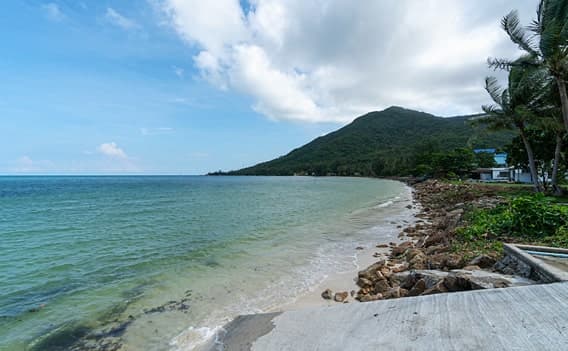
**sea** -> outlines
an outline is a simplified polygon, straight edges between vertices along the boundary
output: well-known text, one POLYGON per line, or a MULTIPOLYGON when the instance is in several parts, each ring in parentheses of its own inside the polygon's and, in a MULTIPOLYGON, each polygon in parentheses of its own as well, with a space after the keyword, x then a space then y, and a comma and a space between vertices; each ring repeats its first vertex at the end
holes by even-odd
POLYGON ((410 220, 412 213, 407 207, 412 200, 411 189, 397 181, 363 178, 320 177, 131 176, 0 176, 0 351, 95 350, 193 350, 213 339, 222 326, 238 315, 277 310, 311 292, 330 275, 357 269, 357 247, 388 242, 397 236, 400 225, 410 220))

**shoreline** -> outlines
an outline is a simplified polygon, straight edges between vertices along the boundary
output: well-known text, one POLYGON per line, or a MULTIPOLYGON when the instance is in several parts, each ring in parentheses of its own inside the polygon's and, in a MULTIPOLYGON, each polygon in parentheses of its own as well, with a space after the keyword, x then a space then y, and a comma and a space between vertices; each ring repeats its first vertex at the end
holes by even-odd
POLYGON ((328 307, 335 306, 341 303, 356 303, 355 294, 359 288, 356 283, 357 272, 366 267, 371 265, 380 258, 387 257, 390 253, 392 247, 381 247, 393 243, 400 244, 403 240, 398 233, 401 228, 413 225, 420 219, 416 216, 419 212, 420 205, 414 197, 414 188, 405 182, 400 182, 405 184, 407 198, 391 204, 400 206, 401 215, 404 219, 397 221, 391 221, 390 218, 385 218, 391 228, 386 229, 385 225, 378 224, 374 228, 376 231, 376 238, 374 242, 370 242, 357 246, 353 247, 354 252, 353 267, 347 270, 333 273, 311 288, 309 292, 301 294, 294 301, 278 306, 267 311, 268 312, 277 312, 318 307, 328 307), (344 302, 338 302, 333 299, 322 299, 322 291, 329 289, 335 292, 347 292, 348 295, 344 302), (390 230, 391 232, 385 235, 384 230, 390 230))
MULTIPOLYGON (((500 288, 531 285, 537 282, 514 275, 502 274, 491 268, 501 258, 482 255, 472 258, 467 256, 468 252, 451 252, 451 241, 455 230, 462 222, 462 218, 465 212, 465 202, 474 208, 495 206, 502 200, 490 191, 486 191, 467 185, 455 185, 433 180, 423 181, 412 179, 391 179, 405 184, 410 194, 409 198, 401 202, 401 209, 410 211, 406 219, 398 222, 388 221, 389 225, 396 225, 396 230, 386 236, 378 232, 376 236, 361 247, 354 247, 354 266, 348 270, 331 274, 292 302, 277 306, 262 312, 272 314, 335 307, 345 304, 354 304, 380 300, 472 290, 500 288)), ((215 350, 214 346, 223 342, 211 340, 195 350, 215 350)), ((220 328, 222 332, 231 327, 232 321, 220 328)), ((222 335, 214 337, 223 339, 222 335)))
MULTIPOLYGON (((363 242, 353 237, 353 259, 347 268, 330 273, 319 282, 311 286, 308 291, 301 292, 291 300, 257 312, 271 314, 291 311, 338 306, 344 303, 359 303, 355 299, 355 294, 359 288, 356 283, 357 272, 374 263, 378 258, 376 254, 380 254, 380 258, 388 256, 392 247, 389 243, 400 243, 404 240, 398 235, 401 229, 414 224, 420 219, 416 216, 419 212, 420 207, 413 195, 414 189, 408 183, 398 180, 386 179, 404 184, 404 191, 395 198, 390 199, 384 203, 378 204, 378 208, 390 208, 393 213, 389 213, 378 222, 368 229, 373 231, 369 238, 365 238, 363 242), (348 292, 348 296, 345 302, 337 302, 332 299, 322 299, 321 292, 329 287, 334 291, 348 292)), ((224 334, 225 328, 236 320, 240 316, 236 316, 224 324, 216 327, 202 343, 195 344, 193 350, 199 351, 210 350, 216 350, 217 341, 224 334)))

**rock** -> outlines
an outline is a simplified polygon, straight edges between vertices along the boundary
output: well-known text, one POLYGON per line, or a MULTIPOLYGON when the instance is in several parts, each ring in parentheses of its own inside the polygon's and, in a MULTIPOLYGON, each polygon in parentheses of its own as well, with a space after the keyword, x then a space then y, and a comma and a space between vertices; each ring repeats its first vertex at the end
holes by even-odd
POLYGON ((448 252, 450 249, 449 247, 442 245, 437 245, 433 246, 427 247, 425 251, 426 255, 430 255, 448 252))
POLYGON ((466 276, 453 273, 444 278, 443 283, 447 290, 451 292, 475 290, 475 289, 471 281, 466 276))
POLYGON ((347 291, 343 291, 345 292, 339 292, 334 295, 334 300, 337 302, 343 302, 347 299, 349 295, 347 291))
POLYGON ((382 260, 377 262, 363 270, 358 272, 358 277, 367 279, 372 281, 372 280, 376 278, 376 272, 382 268, 385 264, 385 260, 382 260))
POLYGON ((408 209, 412 209, 412 205, 407 205, 406 208, 408 209))
POLYGON ((369 295, 364 295, 359 298, 359 301, 362 302, 366 302, 375 301, 383 298, 384 297, 380 294, 372 295, 367 294, 369 295))
POLYGON ((448 291, 443 281, 439 281, 437 284, 423 292, 421 295, 428 295, 440 293, 444 293, 448 291))
POLYGON ((407 270, 408 268, 408 264, 404 263, 402 264, 397 266, 392 269, 392 272, 395 273, 399 273, 407 270))
POLYGON ((386 244, 379 244, 375 246, 378 248, 388 248, 388 245, 386 244))
POLYGON ((355 290, 351 290, 350 293, 351 297, 354 297, 356 293, 356 291, 355 290))
POLYGON ((398 256, 402 254, 408 249, 414 246, 413 242, 407 241, 405 242, 404 242, 392 249, 392 255, 394 256, 398 256))
POLYGON ((476 270, 480 270, 481 268, 479 266, 475 265, 469 265, 462 268, 464 270, 472 271, 476 270))
POLYGON ((383 277, 388 280, 392 276, 392 272, 388 267, 384 267, 379 271, 377 273, 378 276, 379 272, 381 273, 382 277, 383 277))
POLYGON ((379 293, 384 294, 391 288, 386 280, 380 280, 376 282, 374 288, 375 293, 379 293))
POLYGON ((408 296, 417 296, 422 294, 426 289, 426 281, 423 279, 419 279, 409 291, 408 294, 408 296))
POLYGON ((470 266, 478 266, 481 268, 489 268, 493 266, 496 262, 496 261, 493 257, 486 255, 479 255, 473 259, 467 264, 470 266))
POLYGON ((360 246, 356 247, 356 250, 364 250, 364 247, 360 246))
POLYGON ((321 295, 323 299, 329 300, 333 298, 333 292, 329 289, 325 289, 327 290, 323 291, 321 295))
POLYGON ((383 294, 385 299, 401 298, 401 289, 400 287, 397 287, 388 289, 385 294, 383 294))
POLYGON ((462 267, 463 265, 463 257, 457 254, 450 254, 446 256, 445 263, 445 267, 443 268, 446 268, 450 270, 454 269, 458 269, 462 267))
POLYGON ((361 277, 357 280, 356 284, 360 287, 363 288, 367 288, 373 286, 373 282, 369 279, 361 277))
POLYGON ((424 247, 429 247, 446 243, 448 240, 448 235, 444 232, 437 232, 430 235, 424 240, 423 248, 424 247))

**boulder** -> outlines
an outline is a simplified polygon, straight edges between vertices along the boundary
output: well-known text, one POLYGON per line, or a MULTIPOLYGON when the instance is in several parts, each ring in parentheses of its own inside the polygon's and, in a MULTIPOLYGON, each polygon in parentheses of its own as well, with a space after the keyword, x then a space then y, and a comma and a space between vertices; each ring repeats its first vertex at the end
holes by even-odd
POLYGON ((445 263, 445 268, 450 270, 454 269, 458 269, 462 267, 463 267, 463 258, 461 255, 457 254, 449 254, 446 256, 445 263))
POLYGON ((392 254, 393 256, 397 256, 401 255, 408 249, 412 247, 413 247, 414 244, 412 242, 408 241, 406 242, 404 242, 397 246, 392 249, 392 254))
POLYGON ((489 268, 493 266, 496 262, 496 261, 493 257, 486 255, 479 255, 473 259, 467 264, 470 266, 478 266, 481 268, 489 268))
POLYGON ((391 287, 390 286, 386 280, 380 280, 376 282, 374 288, 374 292, 377 293, 385 294, 391 287))
POLYGON ((333 298, 333 292, 329 289, 327 289, 323 291, 321 295, 323 299, 324 299, 328 300, 333 298))
POLYGON ((334 295, 334 300, 337 302, 345 302, 349 295, 350 294, 346 291, 342 292, 339 292, 334 295))
POLYGON ((423 279, 419 279, 412 287, 408 292, 408 296, 417 296, 422 294, 426 289, 426 281, 423 279))
POLYGON ((369 280, 377 279, 376 278, 376 271, 380 270, 385 264, 385 260, 382 260, 377 262, 363 270, 358 272, 358 276, 361 278, 365 278, 369 280))
POLYGON ((367 288, 373 286, 373 282, 370 280, 362 277, 358 279, 356 284, 360 287, 363 288, 367 288))
POLYGON ((433 294, 449 292, 444 284, 443 280, 437 283, 432 287, 424 291, 421 295, 429 295, 433 294))

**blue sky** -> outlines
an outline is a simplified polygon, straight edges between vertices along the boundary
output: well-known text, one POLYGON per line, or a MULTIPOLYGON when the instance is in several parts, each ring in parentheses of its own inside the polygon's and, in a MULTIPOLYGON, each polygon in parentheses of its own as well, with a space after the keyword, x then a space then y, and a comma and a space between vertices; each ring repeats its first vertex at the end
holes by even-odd
POLYGON ((250 109, 250 99, 237 93, 217 89, 200 78, 191 61, 196 49, 184 44, 171 29, 162 24, 150 3, 117 1, 66 2, 12 1, 3 3, 0 13, 0 39, 3 45, 0 60, 0 113, 2 124, 2 137, 0 141, 0 173, 168 173, 199 174, 213 170, 238 168, 288 152, 292 148, 336 127, 329 124, 306 124, 272 121, 250 109), (109 8, 128 15, 136 23, 133 28, 124 28, 112 22, 106 15, 109 8), (100 151, 100 145, 113 143, 126 155, 108 155, 100 151), (49 4, 56 4, 57 12, 51 14, 49 4))
POLYGON ((364 112, 400 105, 446 116, 477 112, 485 99, 482 82, 486 72, 485 60, 490 54, 507 56, 515 51, 499 31, 498 20, 516 2, 508 1, 480 1, 479 16, 471 15, 471 5, 466 1, 448 1, 443 10, 433 2, 427 1, 417 9, 407 0, 387 5, 374 1, 363 1, 356 8, 348 1, 331 0, 325 10, 310 1, 255 0, 250 2, 231 0, 64 1, 23 0, 2 2, 0 14, 0 121, 2 125, 0 143, 0 174, 108 174, 123 173, 166 174, 200 174, 220 169, 235 169, 277 157, 321 135, 338 128, 364 112), (393 31, 392 20, 419 14, 420 21, 402 31, 393 31), (449 59, 440 75, 442 59, 447 60, 449 54, 440 49, 459 42, 449 59), (420 33, 412 45, 402 39, 410 33, 420 33), (440 24, 440 15, 452 19, 436 30, 432 23, 440 24), (421 69, 413 72, 401 66, 409 62, 421 69), (492 16, 483 16, 491 8, 492 16), (435 71, 437 83, 431 82, 435 71), (461 23, 461 17, 471 22, 461 23))

